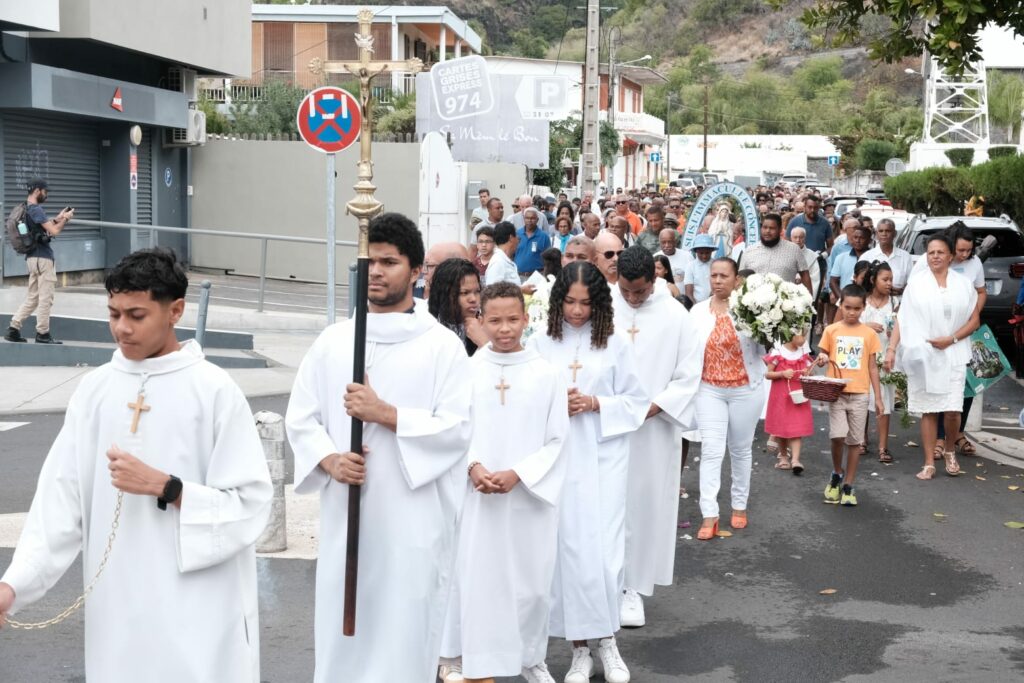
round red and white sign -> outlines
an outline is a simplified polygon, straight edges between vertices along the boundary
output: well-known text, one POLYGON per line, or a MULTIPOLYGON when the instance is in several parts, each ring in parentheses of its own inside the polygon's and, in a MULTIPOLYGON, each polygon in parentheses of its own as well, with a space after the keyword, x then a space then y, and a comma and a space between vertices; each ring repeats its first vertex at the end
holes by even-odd
POLYGON ((299 106, 297 114, 297 126, 301 137, 308 145, 324 153, 336 153, 352 145, 359 137, 362 122, 359 102, 348 92, 338 87, 326 86, 311 91, 303 100, 299 106))

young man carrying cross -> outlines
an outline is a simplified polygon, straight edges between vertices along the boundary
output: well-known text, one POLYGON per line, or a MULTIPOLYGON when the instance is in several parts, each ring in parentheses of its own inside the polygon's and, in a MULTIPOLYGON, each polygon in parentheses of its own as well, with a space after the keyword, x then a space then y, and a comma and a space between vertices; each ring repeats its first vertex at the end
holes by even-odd
POLYGON ((369 224, 369 311, 366 324, 366 383, 352 384, 355 320, 342 321, 324 330, 301 363, 289 403, 286 420, 289 440, 295 453, 295 492, 321 495, 321 536, 316 581, 315 647, 315 682, 322 683, 433 682, 455 554, 457 516, 465 494, 465 459, 470 437, 470 366, 463 342, 428 313, 426 301, 413 298, 412 290, 424 262, 424 250, 420 232, 408 217, 386 212, 369 224), (355 636, 343 637, 343 597, 349 491, 352 484, 361 485, 361 521, 355 636), (350 453, 351 417, 364 421, 364 454, 350 453))
POLYGON ((204 681, 258 683, 260 676, 255 541, 265 528, 273 490, 254 421, 243 393, 225 372, 206 361, 196 341, 178 342, 173 328, 183 314, 187 277, 171 251, 153 248, 127 255, 106 278, 111 332, 118 346, 111 361, 86 376, 70 400, 64 424, 43 465, 37 489, 11 565, 0 580, 0 621, 44 596, 82 551, 84 579, 94 587, 85 603, 85 668, 87 680, 116 683, 204 681))

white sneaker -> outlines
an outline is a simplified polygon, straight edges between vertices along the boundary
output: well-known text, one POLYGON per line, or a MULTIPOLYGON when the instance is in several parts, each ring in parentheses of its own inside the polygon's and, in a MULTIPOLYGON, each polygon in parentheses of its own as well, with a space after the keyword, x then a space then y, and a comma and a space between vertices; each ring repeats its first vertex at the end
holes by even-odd
POLYGON ((538 664, 527 668, 523 668, 521 672, 522 677, 529 683, 556 683, 554 678, 550 674, 545 662, 542 661, 538 664))
POLYGON ((641 596, 634 590, 630 589, 625 589, 621 595, 620 604, 620 626, 628 628, 637 628, 645 625, 645 616, 643 604, 641 596))
POLYGON ((629 683, 630 679, 630 674, 618 651, 616 641, 614 637, 599 640, 598 654, 601 660, 605 679, 607 683, 629 683))
POLYGON ((588 683, 589 679, 594 675, 594 664, 589 647, 583 646, 573 648, 573 660, 571 666, 564 679, 564 683, 588 683))
POLYGON ((439 667, 438 678, 445 683, 461 683, 465 680, 462 673, 462 663, 461 656, 457 658, 441 658, 441 663, 439 667))

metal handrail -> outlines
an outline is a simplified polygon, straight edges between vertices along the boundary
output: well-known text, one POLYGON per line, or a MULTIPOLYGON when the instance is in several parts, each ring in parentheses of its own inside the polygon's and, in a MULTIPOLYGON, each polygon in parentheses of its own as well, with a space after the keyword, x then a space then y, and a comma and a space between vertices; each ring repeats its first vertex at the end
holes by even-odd
MULTIPOLYGON (((326 245, 327 239, 318 238, 235 231, 224 231, 208 229, 150 225, 81 219, 74 219, 72 225, 108 229, 149 230, 150 247, 156 246, 156 232, 164 232, 184 234, 259 240, 261 247, 257 312, 263 312, 266 278, 267 242, 274 241, 326 245)), ((334 246, 357 247, 357 242, 349 240, 336 240, 334 246)), ((0 238, 0 249, 4 248, 2 238, 0 238)), ((2 277, 2 265, 0 265, 0 277, 2 277)), ((337 283, 330 283, 330 286, 337 286, 337 283)))

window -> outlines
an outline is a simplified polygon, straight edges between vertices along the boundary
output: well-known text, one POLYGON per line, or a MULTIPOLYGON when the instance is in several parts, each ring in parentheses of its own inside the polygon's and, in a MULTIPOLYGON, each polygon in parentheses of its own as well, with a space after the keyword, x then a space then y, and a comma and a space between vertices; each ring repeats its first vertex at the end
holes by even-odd
MULTIPOLYGON (((984 239, 989 235, 995 236, 997 240, 997 246, 990 254, 994 257, 1017 257, 1024 256, 1024 238, 1019 232, 1009 228, 1004 228, 973 226, 968 223, 968 227, 973 231, 975 238, 975 248, 979 247, 984 239)), ((930 235, 941 231, 937 230, 921 231, 916 237, 910 253, 914 255, 923 255, 925 251, 925 241, 930 235)))
MULTIPOLYGON (((332 61, 354 61, 359 59, 358 49, 355 43, 355 36, 358 32, 358 25, 353 23, 329 23, 327 27, 328 59, 332 61)), ((391 60, 391 23, 373 23, 371 30, 371 34, 374 40, 373 45, 374 52, 372 58, 376 60, 391 60)))
POLYGON ((291 74, 294 70, 294 28, 292 23, 284 22, 264 22, 263 30, 264 74, 268 76, 276 74, 291 74))

